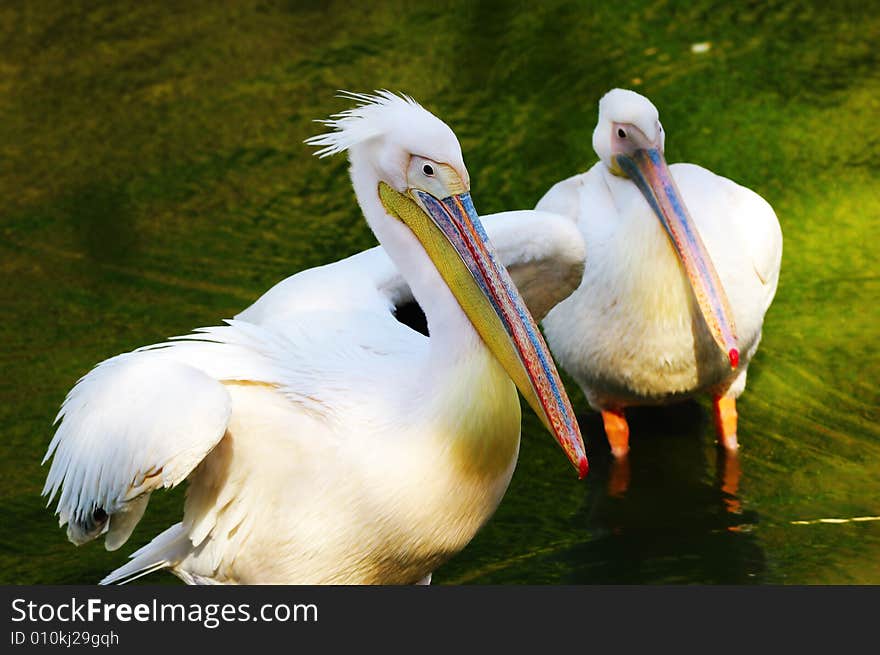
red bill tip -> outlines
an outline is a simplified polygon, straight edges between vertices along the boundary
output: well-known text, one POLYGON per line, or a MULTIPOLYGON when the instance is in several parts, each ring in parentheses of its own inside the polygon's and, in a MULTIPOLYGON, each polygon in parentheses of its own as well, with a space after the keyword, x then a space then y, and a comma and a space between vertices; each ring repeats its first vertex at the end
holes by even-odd
POLYGON ((732 348, 728 354, 730 363, 732 368, 737 368, 739 361, 739 352, 736 348, 732 348))
POLYGON ((578 474, 579 480, 584 478, 589 470, 589 466, 587 458, 584 456, 579 460, 578 474))

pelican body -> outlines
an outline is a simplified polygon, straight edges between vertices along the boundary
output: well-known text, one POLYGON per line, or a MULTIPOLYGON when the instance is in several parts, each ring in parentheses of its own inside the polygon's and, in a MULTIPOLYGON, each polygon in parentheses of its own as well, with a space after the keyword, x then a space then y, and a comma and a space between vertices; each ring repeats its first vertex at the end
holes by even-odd
POLYGON ((104 534, 107 549, 120 548, 140 520, 152 491, 189 481, 182 520, 155 538, 102 582, 124 582, 158 569, 168 569, 188 583, 413 583, 429 580, 434 569, 465 546, 495 510, 507 488, 517 460, 520 429, 519 387, 582 476, 588 467, 577 423, 544 341, 475 212, 459 143, 448 126, 411 99, 384 92, 373 95, 348 94, 360 104, 326 121, 332 131, 309 140, 322 156, 348 151, 352 184, 364 215, 383 247, 291 276, 227 323, 106 360, 79 381, 67 397, 46 459, 53 458, 43 494, 58 498, 60 521, 76 545, 104 534), (431 337, 417 333, 393 317, 402 288, 417 300, 425 312, 431 337))
POLYGON ((763 320, 777 288, 783 237, 772 207, 756 193, 694 164, 665 165, 664 153, 665 136, 656 108, 646 97, 618 88, 603 96, 592 144, 601 160, 586 172, 557 183, 538 203, 536 209, 564 214, 576 223, 585 241, 588 262, 578 289, 549 312, 543 323, 548 343, 560 363, 581 386, 591 406, 602 413, 613 454, 620 457, 629 451, 629 433, 623 410, 629 406, 669 403, 704 393, 713 397, 719 441, 731 452, 737 448, 735 400, 745 388, 748 365, 760 342, 763 320))

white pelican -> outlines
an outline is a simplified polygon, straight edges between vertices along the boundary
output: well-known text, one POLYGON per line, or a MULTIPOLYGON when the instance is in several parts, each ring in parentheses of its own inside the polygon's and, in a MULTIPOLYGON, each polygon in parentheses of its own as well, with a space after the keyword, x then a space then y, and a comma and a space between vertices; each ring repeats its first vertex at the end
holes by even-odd
MULTIPOLYGON (((44 492, 52 498, 60 491, 57 511, 70 539, 79 545, 104 533, 108 550, 126 542, 154 490, 189 481, 182 521, 159 535, 101 582, 124 582, 159 569, 168 569, 188 583, 413 583, 429 580, 433 569, 465 546, 496 508, 507 487, 517 459, 520 429, 519 387, 583 477, 587 462, 577 423, 544 341, 504 268, 499 265, 470 200, 468 176, 457 139, 449 127, 411 99, 382 91, 374 95, 349 94, 359 105, 326 121, 332 132, 308 140, 323 156, 348 150, 351 179, 365 218, 392 261, 378 248, 329 265, 301 272, 277 285, 228 324, 107 359, 79 381, 66 398, 46 458, 53 457, 44 492), (402 278, 427 315, 429 339, 397 321, 392 312, 402 278)), ((542 265, 525 244, 510 245, 524 268, 542 265)), ((571 260, 577 269, 584 254, 575 248, 571 260)), ((513 215, 511 226, 534 218, 513 215)))
POLYGON ((592 145, 601 160, 588 171, 557 183, 535 207, 568 216, 578 224, 587 246, 587 265, 579 288, 549 313, 543 322, 548 343, 561 364, 582 387, 591 406, 601 412, 613 454, 622 458, 628 451, 629 431, 623 411, 628 406, 671 402, 705 392, 712 397, 719 441, 730 453, 737 449, 735 400, 745 388, 748 365, 760 342, 763 319, 777 288, 783 239, 776 215, 768 203, 752 191, 696 165, 681 163, 667 167, 663 156, 665 137, 656 108, 648 99, 630 90, 614 89, 602 97, 592 145))

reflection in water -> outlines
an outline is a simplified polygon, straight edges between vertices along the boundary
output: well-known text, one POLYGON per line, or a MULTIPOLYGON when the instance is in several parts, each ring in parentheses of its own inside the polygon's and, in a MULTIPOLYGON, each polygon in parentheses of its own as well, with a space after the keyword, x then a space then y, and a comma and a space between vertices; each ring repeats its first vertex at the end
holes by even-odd
MULTIPOLYGON (((704 411, 696 402, 661 408, 634 408, 628 411, 633 437, 630 456, 617 462, 609 455, 593 454, 592 482, 584 506, 576 519, 593 538, 557 554, 568 568, 571 583, 758 583, 766 568, 763 550, 750 529, 759 521, 756 511, 744 510, 738 494, 742 472, 740 458, 718 453, 715 476, 706 475, 711 468, 704 437, 706 422, 704 411)), ((582 422, 593 424, 592 416, 582 422)))
MULTIPOLYGON (((716 475, 718 487, 723 494, 726 507, 730 513, 739 513, 741 509, 741 502, 737 495, 742 471, 738 454, 718 446, 716 450, 716 475)), ((629 489, 632 474, 629 456, 627 455, 621 458, 612 457, 609 467, 607 491, 609 497, 622 498, 629 489)))
POLYGON ((739 514, 742 510, 742 505, 738 495, 739 485, 742 472, 738 454, 719 447, 717 451, 716 468, 719 485, 723 495, 723 499, 728 512, 734 514, 739 514))
POLYGON ((631 468, 628 454, 620 458, 612 458, 609 475, 608 490, 609 497, 619 498, 624 496, 629 488, 631 476, 631 468))

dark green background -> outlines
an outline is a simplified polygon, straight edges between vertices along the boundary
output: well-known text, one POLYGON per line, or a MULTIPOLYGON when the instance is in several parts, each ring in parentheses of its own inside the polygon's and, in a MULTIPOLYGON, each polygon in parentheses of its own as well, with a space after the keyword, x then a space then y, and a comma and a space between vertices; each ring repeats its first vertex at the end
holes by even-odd
POLYGON ((102 358, 234 315, 283 277, 374 245, 349 188, 344 157, 318 161, 301 142, 321 129, 311 121, 349 106, 333 96, 336 89, 406 91, 448 122, 460 136, 480 212, 531 207, 554 182, 593 165, 591 138, 600 95, 616 85, 637 89, 655 101, 668 134, 667 159, 699 163, 758 191, 776 208, 786 240, 780 285, 740 408, 741 480, 736 495, 723 492, 706 403, 634 412, 630 490, 622 497, 609 496, 609 457, 601 426, 574 385, 568 385, 587 437, 593 471, 581 484, 532 414, 526 414, 520 466, 496 516, 467 549, 435 574, 435 582, 632 583, 880 583, 880 521, 798 525, 792 521, 880 515, 880 432, 878 428, 878 250, 880 118, 880 20, 875 2, 616 2, 325 3, 321 2, 7 2, 0 5, 0 293, 3 308, 0 425, 0 583, 94 582, 180 515, 181 491, 157 495, 129 544, 114 554, 95 543, 75 550, 39 496, 46 469, 40 467, 57 408, 74 381, 102 358), (697 55, 690 46, 710 41, 710 51, 697 55))

